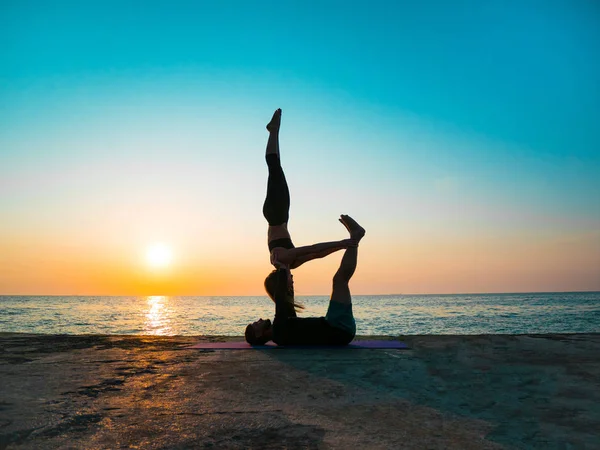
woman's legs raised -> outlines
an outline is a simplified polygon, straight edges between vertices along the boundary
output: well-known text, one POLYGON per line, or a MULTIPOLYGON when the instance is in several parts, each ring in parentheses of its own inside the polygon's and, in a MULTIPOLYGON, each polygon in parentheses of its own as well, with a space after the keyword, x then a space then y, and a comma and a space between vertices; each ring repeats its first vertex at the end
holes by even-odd
POLYGON ((270 134, 269 135, 268 141, 266 149, 266 155, 275 154, 280 158, 279 147, 279 133, 281 118, 281 109, 277 109, 274 113, 271 120, 266 127, 270 134))
POLYGON ((265 158, 268 166, 269 173, 268 177, 266 198, 263 207, 263 214, 270 226, 284 225, 289 220, 290 196, 289 191, 283 170, 282 171, 279 155, 279 132, 281 116, 281 109, 277 109, 267 127, 270 133, 267 145, 265 158))

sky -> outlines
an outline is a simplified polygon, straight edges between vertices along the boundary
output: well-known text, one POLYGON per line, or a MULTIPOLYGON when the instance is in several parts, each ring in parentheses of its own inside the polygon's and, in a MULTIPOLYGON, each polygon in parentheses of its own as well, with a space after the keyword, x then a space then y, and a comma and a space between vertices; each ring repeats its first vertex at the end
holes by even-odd
MULTIPOLYGON (((45 295, 263 295, 263 278, 271 271, 262 206, 266 190, 265 125, 276 108, 282 107, 281 158, 291 192, 290 231, 296 246, 347 238, 347 233, 336 218, 348 213, 367 229, 350 289, 355 294, 404 294, 567 291, 600 290, 600 8, 596 1, 441 1, 405 2, 290 1, 270 2, 226 1, 4 1, 0 3, 0 294, 45 295), (170 265, 151 267, 145 254, 153 243, 162 243, 173 253, 170 265)), ((296 295, 326 295, 343 253, 339 252, 295 270, 296 295)))

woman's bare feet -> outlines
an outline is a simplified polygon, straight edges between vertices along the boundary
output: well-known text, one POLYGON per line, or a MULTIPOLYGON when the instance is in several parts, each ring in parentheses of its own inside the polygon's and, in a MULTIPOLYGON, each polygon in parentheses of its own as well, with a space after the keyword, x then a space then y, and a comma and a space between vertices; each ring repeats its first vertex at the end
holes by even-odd
POLYGON ((354 219, 347 215, 341 215, 339 220, 346 228, 350 234, 350 238, 354 240, 359 241, 363 238, 366 232, 364 228, 359 225, 354 219))
POLYGON ((280 127, 281 115, 282 111, 280 108, 275 111, 271 120, 267 125, 266 127, 268 131, 272 133, 274 132, 278 132, 280 127))

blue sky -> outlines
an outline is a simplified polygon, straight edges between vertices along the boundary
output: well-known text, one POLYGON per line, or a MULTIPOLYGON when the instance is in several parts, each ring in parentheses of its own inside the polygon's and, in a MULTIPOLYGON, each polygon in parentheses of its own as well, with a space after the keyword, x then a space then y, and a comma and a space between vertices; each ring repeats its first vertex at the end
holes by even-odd
POLYGON ((562 155, 573 152, 588 158, 599 143, 593 120, 599 113, 598 91, 600 36, 600 13, 595 2, 421 2, 407 6, 399 2, 377 2, 349 7, 347 2, 280 2, 258 8, 250 2, 7 2, 2 5, 2 79, 9 88, 42 80, 55 83, 72 82, 81 77, 141 77, 156 70, 178 72, 196 68, 256 79, 264 77, 290 78, 334 92, 347 93, 354 101, 402 110, 499 139, 531 146, 533 150, 562 155))
MULTIPOLYGON (((353 210, 376 228, 381 250, 399 233, 420 239, 483 235, 491 239, 544 235, 577 237, 588 250, 583 286, 600 286, 593 272, 600 264, 593 252, 600 248, 600 132, 596 123, 600 114, 600 7, 593 1, 502 2, 474 1, 275 2, 258 5, 254 2, 51 2, 3 1, 0 8, 0 176, 4 179, 1 197, 6 236, 38 223, 62 236, 70 235, 64 222, 92 223, 100 213, 105 224, 118 222, 134 208, 146 215, 151 208, 164 218, 159 234, 181 233, 181 221, 197 221, 199 216, 181 212, 198 207, 198 192, 214 194, 201 196, 206 214, 232 224, 243 214, 261 234, 265 171, 261 153, 265 142, 264 124, 277 106, 284 109, 282 136, 283 160, 293 194, 292 213, 302 242, 337 233, 336 215, 353 210)), ((560 251, 552 254, 559 272, 560 251)), ((226 232, 241 234, 234 226, 226 232)))

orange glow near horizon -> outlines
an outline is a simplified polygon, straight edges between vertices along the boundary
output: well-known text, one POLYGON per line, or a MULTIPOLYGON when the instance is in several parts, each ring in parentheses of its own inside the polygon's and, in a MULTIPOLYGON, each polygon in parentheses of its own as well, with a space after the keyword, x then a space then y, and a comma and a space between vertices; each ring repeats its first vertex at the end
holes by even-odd
MULTIPOLYGON (((503 238, 471 236, 449 240, 434 237, 412 241, 406 237, 393 242, 370 231, 360 247, 358 268, 351 282, 351 289, 354 294, 395 294, 598 290, 598 277, 600 246, 599 236, 575 235, 569 237, 517 236, 503 238)), ((69 248, 67 240, 12 241, 3 244, 0 259, 0 294, 12 295, 264 295, 263 279, 272 270, 263 236, 237 250, 222 237, 222 251, 206 251, 188 246, 167 269, 157 270, 144 266, 135 255, 135 251, 128 255, 124 248, 103 249, 97 244, 90 248, 69 248)), ((328 295, 331 290, 331 279, 338 266, 343 252, 338 252, 323 259, 310 262, 295 270, 296 295, 328 295)), ((154 311, 158 313, 164 302, 156 300, 154 311)))

